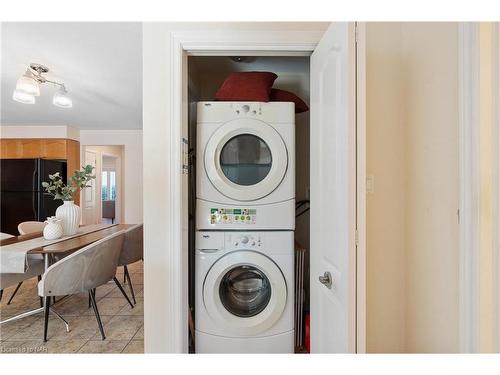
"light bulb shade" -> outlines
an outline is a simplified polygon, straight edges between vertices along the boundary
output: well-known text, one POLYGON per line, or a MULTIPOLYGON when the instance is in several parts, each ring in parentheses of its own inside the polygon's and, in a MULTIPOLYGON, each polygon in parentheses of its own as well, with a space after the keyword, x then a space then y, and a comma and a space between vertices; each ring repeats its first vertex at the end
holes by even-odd
POLYGON ((71 108, 72 106, 72 102, 71 98, 67 95, 67 91, 62 88, 56 92, 53 97, 53 104, 56 106, 63 108, 71 108))
POLYGON ((16 91, 21 91, 26 93, 27 94, 35 96, 39 96, 40 94, 40 90, 38 82, 32 77, 30 73, 26 73, 26 74, 19 78, 16 85, 16 91))
POLYGON ((35 102, 35 96, 33 95, 20 90, 16 89, 13 94, 13 100, 25 104, 34 104, 35 102))

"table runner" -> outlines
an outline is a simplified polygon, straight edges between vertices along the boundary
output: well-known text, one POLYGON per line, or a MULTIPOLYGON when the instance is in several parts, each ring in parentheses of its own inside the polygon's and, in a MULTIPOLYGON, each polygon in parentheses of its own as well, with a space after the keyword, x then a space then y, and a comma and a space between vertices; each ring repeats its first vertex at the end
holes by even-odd
POLYGON ((70 239, 89 233, 108 228, 114 226, 109 224, 93 224, 95 225, 81 226, 76 234, 68 236, 64 236, 58 239, 52 240, 46 240, 43 236, 32 239, 3 246, 0 247, 0 273, 24 273, 27 269, 27 255, 29 251, 70 239))

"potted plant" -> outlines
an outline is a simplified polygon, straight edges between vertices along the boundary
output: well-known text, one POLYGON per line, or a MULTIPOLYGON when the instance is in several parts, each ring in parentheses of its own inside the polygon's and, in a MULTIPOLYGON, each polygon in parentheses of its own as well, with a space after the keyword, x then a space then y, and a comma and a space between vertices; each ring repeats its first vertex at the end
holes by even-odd
POLYGON ((81 214, 81 208, 74 204, 74 197, 81 190, 87 187, 90 187, 89 182, 97 177, 93 173, 94 166, 89 165, 85 165, 81 171, 76 170, 69 183, 67 185, 63 182, 59 172, 48 176, 50 181, 41 183, 46 193, 53 196, 55 200, 59 199, 63 201, 63 205, 59 206, 56 211, 56 217, 62 220, 62 224, 64 235, 72 235, 76 233, 80 224, 81 214))

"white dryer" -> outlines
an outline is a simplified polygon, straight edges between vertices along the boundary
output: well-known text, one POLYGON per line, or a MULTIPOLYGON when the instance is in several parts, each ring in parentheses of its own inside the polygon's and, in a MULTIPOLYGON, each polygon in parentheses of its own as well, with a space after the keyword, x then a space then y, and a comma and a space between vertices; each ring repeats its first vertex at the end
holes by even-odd
POLYGON ((258 230, 287 229, 292 231, 295 227, 295 119, 294 104, 289 102, 199 102, 197 108, 197 191, 196 224, 198 230, 217 229, 258 230))
POLYGON ((199 231, 196 238, 195 283, 196 302, 195 345, 197 353, 294 353, 294 255, 294 235, 292 231, 265 232, 199 231))

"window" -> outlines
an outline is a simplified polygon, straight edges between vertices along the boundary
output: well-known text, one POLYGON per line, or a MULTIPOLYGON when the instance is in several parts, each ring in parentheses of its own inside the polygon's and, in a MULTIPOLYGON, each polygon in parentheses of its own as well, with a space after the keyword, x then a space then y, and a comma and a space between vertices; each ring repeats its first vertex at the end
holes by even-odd
POLYGON ((116 200, 116 171, 102 171, 101 196, 101 200, 116 200))

